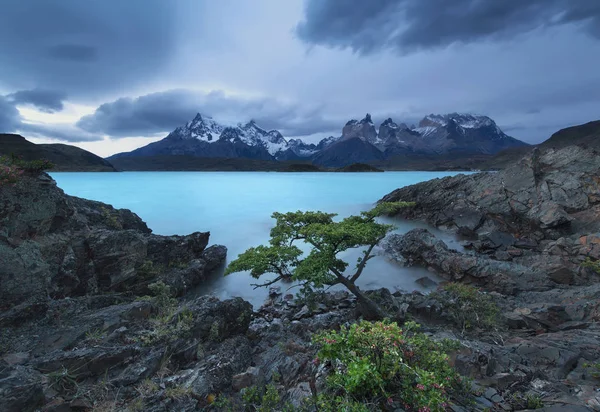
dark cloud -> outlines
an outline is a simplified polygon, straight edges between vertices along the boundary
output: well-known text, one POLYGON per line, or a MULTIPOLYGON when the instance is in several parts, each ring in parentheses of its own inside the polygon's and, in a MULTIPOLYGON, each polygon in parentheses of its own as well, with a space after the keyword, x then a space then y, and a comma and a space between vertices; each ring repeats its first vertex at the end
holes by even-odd
POLYGON ((233 124, 254 119, 262 128, 279 130, 286 136, 303 136, 339 128, 339 121, 323 119, 320 107, 305 108, 295 104, 285 103, 274 99, 262 98, 244 98, 229 96, 222 92, 217 91, 206 94, 180 90, 170 90, 163 92, 150 94, 135 98, 122 98, 99 106, 93 114, 83 117, 78 121, 77 126, 91 133, 107 134, 113 137, 146 136, 152 137, 159 133, 168 132, 192 119, 197 112, 214 117, 218 121, 228 124, 233 124))
POLYGON ((600 1, 596 0, 368 0, 307 0, 304 19, 296 28, 297 35, 306 43, 336 48, 350 48, 359 53, 367 53, 383 49, 394 49, 404 52, 419 49, 442 47, 455 43, 469 43, 489 39, 507 38, 541 28, 574 23, 592 35, 600 38, 600 1))
POLYGON ((11 102, 3 96, 0 95, 0 133, 7 133, 14 132, 17 128, 21 122, 20 114, 12 102, 11 102))
POLYGON ((96 48, 91 46, 80 45, 66 44, 54 46, 49 49, 49 55, 54 58, 58 59, 74 61, 87 62, 95 60, 97 52, 96 48))
POLYGON ((30 90, 22 90, 5 96, 16 105, 25 104, 33 105, 41 111, 48 113, 51 113, 63 110, 63 102, 67 97, 66 93, 56 91, 40 89, 34 89, 30 90))
POLYGON ((28 138, 33 137, 40 138, 44 138, 72 143, 101 141, 105 139, 102 135, 91 133, 69 124, 48 124, 26 123, 21 122, 17 128, 17 131, 24 136, 28 138))
POLYGON ((0 14, 0 90, 9 91, 39 87, 55 90, 64 90, 72 98, 98 100, 105 96, 110 96, 126 87, 133 87, 144 84, 160 76, 175 50, 177 17, 175 8, 171 2, 160 0, 97 1, 63 0, 28 0, 24 1, 3 1, 0 14))

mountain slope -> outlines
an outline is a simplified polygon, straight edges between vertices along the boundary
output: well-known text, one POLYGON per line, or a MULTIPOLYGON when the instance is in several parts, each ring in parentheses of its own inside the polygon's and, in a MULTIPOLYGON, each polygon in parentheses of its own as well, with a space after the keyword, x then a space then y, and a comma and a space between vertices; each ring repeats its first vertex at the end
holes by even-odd
POLYGON ((112 172, 116 171, 111 163, 94 154, 77 147, 63 144, 35 144, 26 140, 24 137, 14 134, 0 134, 0 155, 9 155, 13 154, 21 157, 25 160, 29 160, 46 159, 55 164, 53 171, 93 171, 112 172))
POLYGON ((600 149, 600 120, 599 120, 580 125, 562 129, 555 133, 547 140, 540 145, 541 148, 561 148, 572 144, 585 145, 596 150, 600 149))
POLYGON ((551 137, 536 146, 520 147, 505 150, 497 154, 492 158, 482 162, 477 167, 481 169, 501 169, 514 162, 519 160, 528 153, 535 147, 542 149, 548 149, 552 148, 559 149, 572 145, 579 145, 591 149, 600 151, 600 120, 597 120, 583 124, 562 129, 551 135, 551 137))
POLYGON ((353 137, 340 140, 315 155, 312 159, 314 164, 327 167, 344 167, 354 163, 369 163, 382 160, 384 159, 384 154, 372 144, 358 137, 353 137))

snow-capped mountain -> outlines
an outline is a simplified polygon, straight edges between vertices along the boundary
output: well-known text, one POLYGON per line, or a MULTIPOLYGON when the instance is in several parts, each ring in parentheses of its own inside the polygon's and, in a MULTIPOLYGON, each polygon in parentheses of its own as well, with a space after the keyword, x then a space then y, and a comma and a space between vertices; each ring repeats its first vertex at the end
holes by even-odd
POLYGON ((377 130, 369 113, 361 120, 351 120, 346 123, 339 137, 331 136, 322 140, 317 144, 310 144, 298 139, 286 140, 279 131, 262 129, 253 120, 235 125, 221 124, 208 116, 197 114, 192 121, 176 129, 163 139, 128 153, 120 153, 112 157, 183 155, 212 158, 245 158, 267 160, 310 160, 319 165, 330 167, 344 166, 356 162, 373 162, 392 158, 398 155, 442 155, 451 153, 476 154, 493 154, 510 147, 522 146, 526 144, 505 134, 490 117, 468 114, 451 113, 444 115, 431 114, 422 119, 416 127, 394 122, 391 118, 386 119, 377 130))
POLYGON ((183 126, 176 128, 171 134, 179 137, 183 139, 195 139, 211 143, 216 142, 219 138, 225 127, 218 123, 208 116, 202 116, 199 112, 194 119, 183 126))
POLYGON ((182 126, 178 127, 166 137, 159 141, 127 153, 120 153, 111 157, 145 156, 185 155, 199 157, 212 157, 235 158, 240 157, 265 160, 291 160, 310 157, 319 149, 314 144, 308 145, 298 139, 288 142, 279 131, 275 130, 268 131, 258 126, 254 120, 232 126, 219 123, 209 116, 198 113, 191 121, 182 126))

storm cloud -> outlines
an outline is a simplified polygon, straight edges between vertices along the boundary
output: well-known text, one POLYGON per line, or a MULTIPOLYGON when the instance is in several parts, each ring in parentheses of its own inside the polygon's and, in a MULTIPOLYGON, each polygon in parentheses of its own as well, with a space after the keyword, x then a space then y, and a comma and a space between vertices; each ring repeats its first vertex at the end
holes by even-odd
POLYGON ((35 89, 31 90, 21 90, 7 95, 7 98, 12 101, 15 105, 26 104, 33 105, 43 112, 50 113, 63 110, 63 102, 67 97, 66 93, 56 91, 40 89, 35 89))
POLYGON ((114 137, 145 136, 152 137, 157 134, 169 132, 191 120, 197 112, 210 116, 223 123, 232 125, 253 119, 262 127, 269 129, 277 129, 289 136, 303 136, 339 128, 341 119, 327 120, 322 117, 322 111, 320 107, 305 108, 298 105, 267 98, 246 98, 228 95, 222 91, 215 91, 208 93, 202 93, 183 90, 170 90, 164 92, 154 93, 134 98, 121 98, 115 101, 101 105, 93 114, 82 117, 77 123, 78 127, 91 133, 103 133, 114 137))
POLYGON ((576 23, 580 29, 596 37, 600 37, 600 2, 596 0, 372 0, 307 0, 305 10, 305 16, 296 29, 299 38, 308 43, 335 48, 349 48, 360 53, 369 53, 383 49, 394 49, 403 53, 421 49, 438 48, 457 43, 470 43, 486 40, 497 40, 509 38, 538 29, 576 23))
POLYGON ((93 101, 114 91, 144 83, 159 75, 164 65, 168 63, 174 44, 175 9, 170 2, 158 0, 98 1, 60 0, 3 1, 0 19, 0 88, 16 90, 40 88, 65 91, 69 96, 93 101))
POLYGON ((19 112, 12 102, 11 102, 6 98, 0 95, 0 133, 7 133, 14 132, 21 123, 21 117, 19 112))

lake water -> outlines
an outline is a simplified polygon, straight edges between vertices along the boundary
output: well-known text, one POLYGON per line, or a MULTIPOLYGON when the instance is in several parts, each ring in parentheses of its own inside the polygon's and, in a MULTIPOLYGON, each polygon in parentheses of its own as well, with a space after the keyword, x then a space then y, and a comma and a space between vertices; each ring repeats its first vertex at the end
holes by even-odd
MULTIPOLYGON (((210 244, 222 244, 228 247, 228 261, 248 248, 268 241, 270 229, 274 222, 270 217, 273 212, 316 210, 337 213, 342 217, 370 209, 377 200, 394 189, 426 180, 457 174, 453 172, 322 173, 226 172, 123 172, 119 173, 51 173, 53 177, 67 194, 104 202, 119 208, 130 209, 139 215, 155 233, 163 235, 186 234, 196 231, 211 231, 210 244)), ((357 283, 362 288, 386 287, 392 290, 400 289, 410 291, 421 288, 414 280, 426 275, 434 277, 422 268, 406 268, 379 256, 371 260, 357 283)), ((257 282, 244 272, 225 277, 216 272, 209 280, 199 287, 198 293, 211 293, 223 298, 239 295, 258 307, 264 300, 268 292, 263 289, 254 290, 249 284, 257 282)), ((422 223, 394 220, 399 232, 405 232, 416 227, 426 227, 422 223)), ((343 257, 355 263, 358 251, 352 251, 343 257)), ((458 247, 455 240, 436 231, 438 235, 458 247)), ((282 285, 285 291, 290 285, 282 285)))

